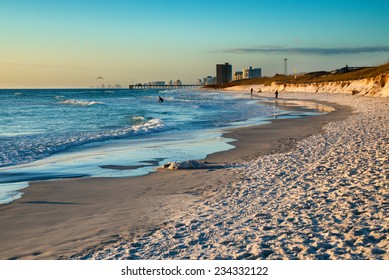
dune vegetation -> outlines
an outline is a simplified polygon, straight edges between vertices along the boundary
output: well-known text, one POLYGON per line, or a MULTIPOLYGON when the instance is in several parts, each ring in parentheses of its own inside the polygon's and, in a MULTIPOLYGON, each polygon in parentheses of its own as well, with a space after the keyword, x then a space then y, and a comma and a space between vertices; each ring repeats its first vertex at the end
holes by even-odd
POLYGON ((312 83, 335 82, 357 80, 376 77, 381 75, 385 75, 389 74, 389 62, 387 63, 373 67, 346 67, 332 71, 319 71, 301 74, 285 75, 277 74, 272 77, 265 77, 239 80, 217 85, 208 85, 207 88, 223 88, 248 85, 256 85, 261 84, 265 86, 275 83, 280 84, 297 84, 312 83))

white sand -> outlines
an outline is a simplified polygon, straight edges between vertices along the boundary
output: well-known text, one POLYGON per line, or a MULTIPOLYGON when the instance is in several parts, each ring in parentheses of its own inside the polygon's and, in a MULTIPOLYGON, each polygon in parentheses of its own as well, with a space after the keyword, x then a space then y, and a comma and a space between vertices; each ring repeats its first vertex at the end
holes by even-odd
POLYGON ((207 188, 197 201, 188 205, 186 214, 147 234, 133 237, 120 237, 109 243, 74 256, 74 258, 105 259, 389 259, 389 98, 375 98, 336 94, 298 94, 281 92, 280 97, 314 99, 329 101, 351 106, 355 108, 355 114, 345 120, 326 124, 321 134, 309 137, 299 141, 293 151, 287 153, 267 155, 229 168, 228 172, 235 174, 236 181, 226 185, 215 185, 207 188))

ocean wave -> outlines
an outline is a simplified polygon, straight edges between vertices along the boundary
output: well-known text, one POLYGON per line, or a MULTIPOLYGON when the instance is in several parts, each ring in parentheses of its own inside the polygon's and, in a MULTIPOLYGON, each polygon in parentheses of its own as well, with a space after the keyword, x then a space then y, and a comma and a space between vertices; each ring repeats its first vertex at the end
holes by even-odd
POLYGON ((141 116, 126 116, 126 120, 129 126, 130 125, 132 126, 137 125, 141 125, 145 123, 146 122, 145 117, 141 116))
POLYGON ((79 146, 91 143, 125 138, 138 135, 143 135, 162 131, 165 129, 165 125, 163 121, 159 119, 152 119, 142 123, 122 128, 93 132, 80 132, 76 134, 49 135, 34 135, 22 136, 15 138, 5 140, 0 143, 0 167, 29 163, 41 159, 48 157, 56 153, 67 150, 73 147, 79 146))
POLYGON ((83 101, 72 99, 65 99, 58 102, 61 104, 65 104, 79 106, 90 106, 94 105, 103 104, 102 102, 90 101, 83 101))
POLYGON ((23 193, 19 191, 26 188, 29 186, 28 182, 21 182, 17 183, 12 183, 0 184, 0 204, 7 204, 17 199, 21 198, 23 193))
POLYGON ((152 119, 143 124, 135 125, 132 126, 131 129, 132 132, 137 134, 139 133, 152 131, 157 129, 161 129, 164 128, 164 123, 159 119, 152 119))

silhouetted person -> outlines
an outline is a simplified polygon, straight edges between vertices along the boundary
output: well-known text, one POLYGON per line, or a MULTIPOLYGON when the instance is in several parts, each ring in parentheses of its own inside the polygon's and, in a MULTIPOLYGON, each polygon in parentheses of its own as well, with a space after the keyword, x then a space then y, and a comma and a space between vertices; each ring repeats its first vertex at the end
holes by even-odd
POLYGON ((158 102, 164 102, 163 98, 159 96, 158 97, 158 102))
POLYGON ((252 87, 250 91, 251 96, 251 100, 253 97, 253 89, 252 87))
POLYGON ((278 99, 278 90, 276 90, 275 93, 275 98, 278 99))

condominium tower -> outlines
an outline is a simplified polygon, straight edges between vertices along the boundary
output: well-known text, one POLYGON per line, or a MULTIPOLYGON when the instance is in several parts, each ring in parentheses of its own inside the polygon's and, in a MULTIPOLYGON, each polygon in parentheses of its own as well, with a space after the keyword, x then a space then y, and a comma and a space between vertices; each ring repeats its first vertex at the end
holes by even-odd
POLYGON ((220 84, 232 81, 232 65, 231 65, 227 62, 224 64, 217 64, 216 67, 216 76, 217 84, 220 84))

